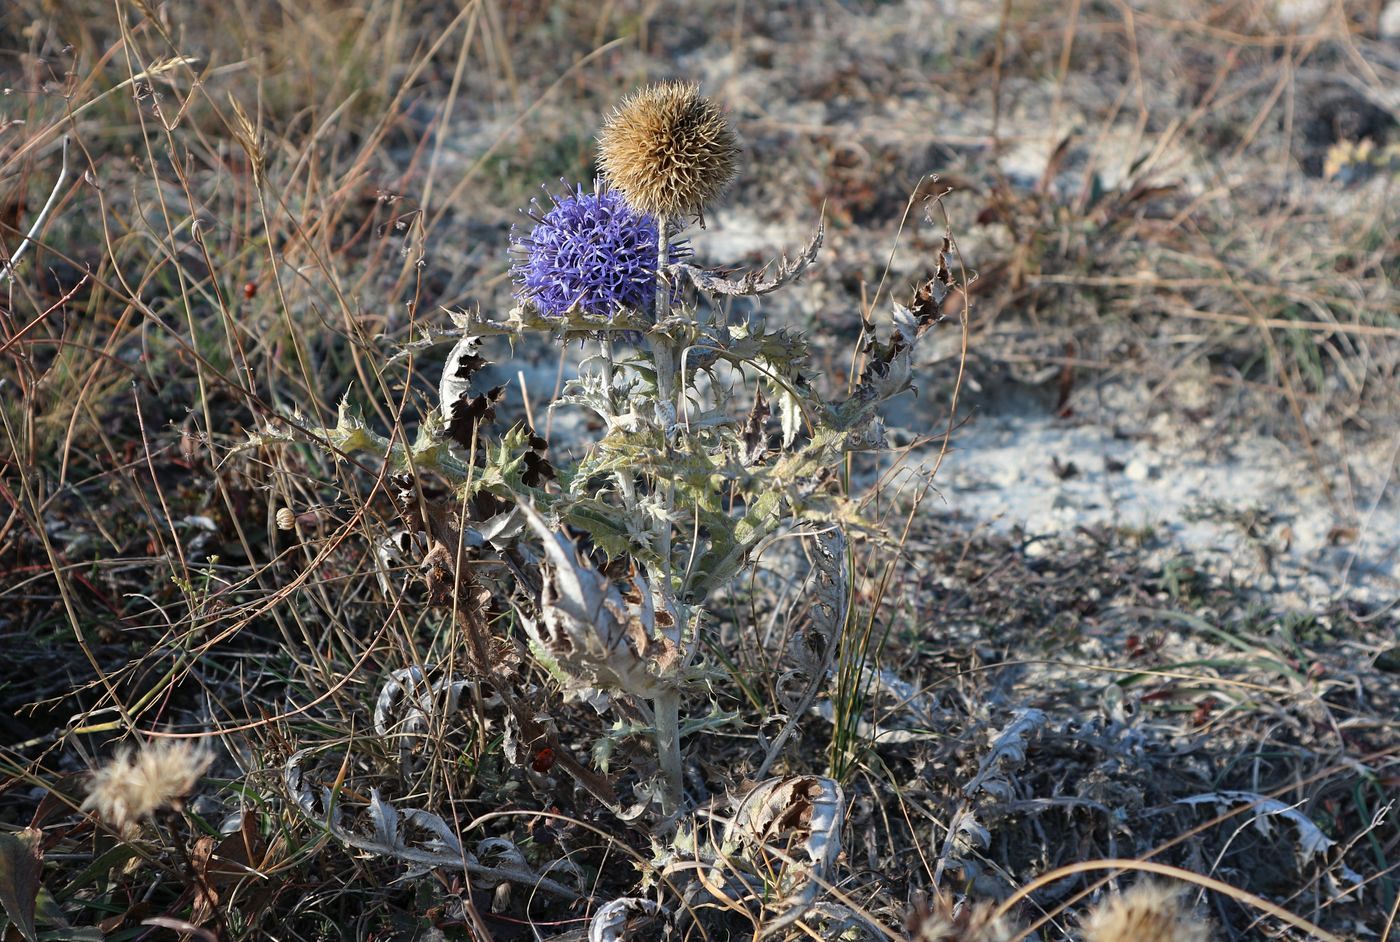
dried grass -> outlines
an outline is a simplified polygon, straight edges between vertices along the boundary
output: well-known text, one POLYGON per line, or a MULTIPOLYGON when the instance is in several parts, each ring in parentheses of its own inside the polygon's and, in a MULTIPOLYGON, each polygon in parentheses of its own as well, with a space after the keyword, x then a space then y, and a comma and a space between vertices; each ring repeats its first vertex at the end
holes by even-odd
MULTIPOLYGON (((909 192, 941 193, 976 280, 967 375, 986 387, 1004 374, 1071 405, 1111 384, 1147 383, 1146 410, 1183 414, 1185 377, 1204 373, 1211 434, 1265 426, 1296 441, 1349 509, 1343 458, 1356 443, 1392 434, 1400 398, 1394 181, 1384 168, 1319 176, 1337 140, 1392 139, 1400 61, 1376 34, 1370 5, 1333 4, 1313 23, 1283 24, 1259 4, 1007 6, 1005 15, 945 17, 926 4, 757 5, 471 4, 451 9, 397 2, 161 6, 17 0, 0 18, 0 263, 32 236, 0 298, 0 620, 12 666, 0 686, 0 824, 42 832, 41 878, 72 925, 135 934, 153 916, 232 938, 522 937, 522 921, 559 934, 643 884, 681 936, 750 934, 783 877, 740 862, 709 865, 745 893, 732 910, 692 905, 681 873, 655 873, 648 839, 576 788, 488 694, 457 682, 471 670, 460 625, 430 601, 404 558, 383 469, 299 447, 243 449, 249 431, 276 423, 294 437, 330 421, 348 388, 386 405, 367 420, 402 441, 436 374, 429 353, 388 363, 384 352, 453 308, 504 298, 506 231, 521 194, 558 175, 587 172, 590 129, 607 102, 682 53, 744 131, 753 169, 720 212, 808 219, 824 204, 829 265, 807 273, 800 318, 840 384, 880 287, 916 273, 943 233, 914 223, 889 255, 909 192), (152 730, 217 736, 227 748, 182 820, 116 845, 81 812, 83 776, 118 740, 152 730), (408 716, 379 716, 380 695, 396 677, 408 716), (335 832, 424 857, 349 851, 335 832)), ((689 751, 690 789, 716 821, 760 764, 803 776, 841 768, 845 848, 793 938, 836 931, 897 938, 917 894, 965 894, 977 913, 1056 868, 1098 859, 1154 861, 1240 888, 1196 898, 1226 939, 1282 929, 1255 897, 1335 933, 1388 931, 1397 899, 1395 610, 1281 611, 1202 573, 1148 534, 1100 532, 1023 542, 943 515, 891 484, 866 502, 872 526, 849 547, 852 650, 842 655, 843 697, 802 716, 771 761, 767 748, 805 689, 784 658, 812 618, 799 556, 776 545, 721 615, 705 747, 689 751), (1269 827, 1265 801, 1295 809, 1336 844, 1301 854, 1294 828, 1269 827), (994 751, 995 735, 1029 707, 1047 718, 1015 756, 994 751), (1197 798, 1247 792, 1266 800, 1215 807, 1197 798)), ((548 727, 572 756, 623 788, 646 751, 583 705, 559 706, 544 675, 528 675, 548 727)), ((1076 870, 1028 895, 1017 914, 1046 938, 1069 937, 1114 880, 1076 870)), ((956 382, 951 362, 928 365, 923 396, 939 396, 956 382)), ((493 632, 519 629, 491 612, 493 632)))

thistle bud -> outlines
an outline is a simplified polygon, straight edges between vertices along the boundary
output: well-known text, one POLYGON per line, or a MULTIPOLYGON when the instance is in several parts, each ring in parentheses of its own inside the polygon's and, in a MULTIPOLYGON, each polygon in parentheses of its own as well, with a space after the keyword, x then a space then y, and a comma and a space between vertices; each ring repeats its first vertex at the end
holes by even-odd
POLYGON ((665 83, 644 88, 623 101, 606 120, 599 136, 599 166, 606 178, 636 210, 664 219, 697 215, 730 184, 737 172, 738 140, 716 103, 699 95, 697 84, 665 83))

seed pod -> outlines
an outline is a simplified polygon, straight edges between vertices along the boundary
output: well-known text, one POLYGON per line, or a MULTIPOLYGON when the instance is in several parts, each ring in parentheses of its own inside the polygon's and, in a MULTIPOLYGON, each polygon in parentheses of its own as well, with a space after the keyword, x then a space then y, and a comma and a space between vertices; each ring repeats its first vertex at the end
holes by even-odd
POLYGON ((624 100, 605 121, 599 136, 599 167, 612 185, 622 192, 629 204, 639 211, 664 219, 698 215, 735 177, 740 149, 735 134, 715 103, 699 94, 697 84, 665 83, 646 87, 624 100))

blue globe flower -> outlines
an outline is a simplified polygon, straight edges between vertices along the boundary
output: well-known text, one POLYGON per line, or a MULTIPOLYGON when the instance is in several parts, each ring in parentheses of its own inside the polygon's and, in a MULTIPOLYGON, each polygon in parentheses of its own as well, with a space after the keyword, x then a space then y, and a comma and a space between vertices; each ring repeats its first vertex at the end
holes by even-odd
MULTIPOLYGON (((516 296, 533 302, 543 316, 560 317, 575 305, 591 316, 613 316, 623 309, 649 311, 656 293, 657 224, 654 218, 631 209, 618 192, 604 189, 595 182, 593 192, 586 192, 580 184, 562 198, 551 197, 552 207, 541 217, 537 199, 527 213, 535 224, 524 238, 512 231, 512 248, 517 257, 510 272, 517 287, 516 296)), ((672 263, 688 253, 683 244, 671 247, 672 263)))

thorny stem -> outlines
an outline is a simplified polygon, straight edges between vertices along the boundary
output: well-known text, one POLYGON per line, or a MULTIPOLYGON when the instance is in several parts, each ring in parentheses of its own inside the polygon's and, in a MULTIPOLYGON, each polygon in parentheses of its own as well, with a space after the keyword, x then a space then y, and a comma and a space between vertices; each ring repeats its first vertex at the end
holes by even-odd
MULTIPOLYGON (((668 815, 678 810, 682 798, 683 780, 679 727, 680 688, 674 687, 658 695, 654 702, 656 748, 663 779, 662 812, 668 815)), ((671 434, 675 424, 677 396, 677 350, 673 339, 654 329, 647 335, 656 376, 658 420, 662 430, 663 446, 669 453, 671 446, 671 434)), ((659 611, 675 611, 672 565, 672 514, 675 498, 674 483, 669 480, 661 484, 662 506, 652 532, 659 562, 651 575, 651 586, 659 611)), ((671 296, 668 277, 669 245, 669 220, 662 216, 658 221, 657 256, 657 282, 653 320, 658 324, 670 315, 671 296)), ((675 666, 680 673, 688 666, 688 657, 675 666)))
MULTIPOLYGON (((672 339, 654 328, 647 336, 653 357, 658 399, 658 420, 662 430, 663 446, 668 453, 671 447, 671 433, 674 428, 677 393, 676 347, 672 339)), ((671 580, 672 576, 671 551, 672 533, 671 514, 674 504, 674 485, 669 481, 662 487, 663 499, 662 513, 655 522, 654 533, 657 552, 661 562, 661 570, 653 574, 653 590, 661 594, 658 601, 669 599, 672 594, 671 580)), ((658 324, 669 316, 671 299, 668 278, 669 234, 669 220, 663 217, 658 220, 657 263, 657 283, 655 299, 654 320, 658 324)))
MULTIPOLYGON (((602 355, 603 367, 603 377, 606 385, 605 398, 609 412, 609 418, 617 418, 617 411, 613 399, 613 390, 615 374, 614 366, 615 360, 612 338, 605 334, 599 340, 602 355)), ((618 470, 616 476, 629 518, 635 516, 637 503, 635 485, 632 477, 626 470, 618 470)))
POLYGON ((657 695, 653 703, 656 744, 664 787, 661 797, 661 810, 663 815, 672 815, 679 809, 683 786, 683 771, 679 737, 679 717, 680 695, 678 686, 657 695))

